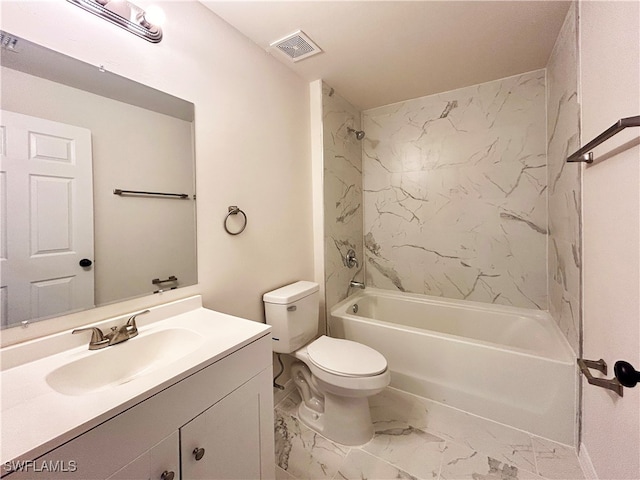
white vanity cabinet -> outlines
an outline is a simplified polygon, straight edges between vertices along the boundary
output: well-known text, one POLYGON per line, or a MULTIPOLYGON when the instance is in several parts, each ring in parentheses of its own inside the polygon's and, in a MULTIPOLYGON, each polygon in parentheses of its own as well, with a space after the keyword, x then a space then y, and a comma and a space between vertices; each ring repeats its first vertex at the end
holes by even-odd
POLYGON ((7 480, 36 479, 108 479, 112 480, 135 479, 162 480, 162 472, 167 472, 164 480, 168 480, 172 471, 174 480, 205 479, 274 479, 273 403, 270 335, 267 334, 191 374, 33 461, 31 468, 13 472, 6 476, 7 480), (205 450, 201 460, 196 460, 193 452, 196 448, 205 450))

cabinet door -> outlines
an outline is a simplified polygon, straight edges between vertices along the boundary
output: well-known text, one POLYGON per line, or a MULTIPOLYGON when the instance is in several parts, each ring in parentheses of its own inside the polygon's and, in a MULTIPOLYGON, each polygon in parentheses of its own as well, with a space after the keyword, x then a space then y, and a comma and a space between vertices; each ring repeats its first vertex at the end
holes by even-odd
POLYGON ((177 431, 172 434, 108 478, 107 480, 129 480, 133 479, 146 480, 180 480, 179 439, 179 432, 177 431))
POLYGON ((227 396, 195 418, 180 429, 180 437, 183 480, 196 480, 235 479, 244 480, 274 478, 272 393, 269 372, 263 372, 227 396))

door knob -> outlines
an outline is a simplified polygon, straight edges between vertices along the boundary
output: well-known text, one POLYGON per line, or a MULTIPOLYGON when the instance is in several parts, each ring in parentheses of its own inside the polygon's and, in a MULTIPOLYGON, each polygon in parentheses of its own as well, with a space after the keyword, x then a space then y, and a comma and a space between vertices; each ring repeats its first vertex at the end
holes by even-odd
POLYGON ((79 265, 82 267, 88 267, 92 265, 92 261, 88 259, 84 258, 86 259, 82 259, 79 261, 79 265))
POLYGON ((195 448, 193 451, 194 456, 196 461, 198 461, 202 459, 204 455, 205 451, 205 449, 203 448, 195 448))
POLYGON ((621 384, 626 387, 631 388, 635 387, 638 382, 640 382, 640 372, 636 370, 631 364, 625 361, 617 361, 614 366, 614 372, 615 376, 620 383, 621 384))

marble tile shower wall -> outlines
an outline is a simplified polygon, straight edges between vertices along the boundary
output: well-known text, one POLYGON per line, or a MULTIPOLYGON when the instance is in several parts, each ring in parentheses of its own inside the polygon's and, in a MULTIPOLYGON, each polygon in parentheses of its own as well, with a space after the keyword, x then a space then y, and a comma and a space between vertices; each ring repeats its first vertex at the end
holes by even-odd
POLYGON ((547 202, 545 70, 538 70, 509 78, 373 109, 363 112, 363 128, 366 132, 363 148, 363 182, 366 279, 369 286, 445 297, 542 309, 547 309, 547 202))
POLYGON ((329 86, 323 83, 322 94, 323 122, 324 174, 324 205, 325 293, 327 310, 346 297, 349 283, 354 276, 358 280, 363 280, 363 231, 361 142, 347 128, 361 129, 361 116, 359 111, 344 99, 329 86), (359 261, 359 268, 346 268, 345 257, 349 249, 353 249, 359 261))
POLYGON ((549 227, 548 255, 549 267, 549 310, 573 348, 575 353, 579 353, 580 304, 581 288, 581 168, 579 164, 566 164, 566 157, 579 148, 579 108, 577 90, 577 6, 575 2, 570 8, 547 66, 547 89, 548 181, 549 227))

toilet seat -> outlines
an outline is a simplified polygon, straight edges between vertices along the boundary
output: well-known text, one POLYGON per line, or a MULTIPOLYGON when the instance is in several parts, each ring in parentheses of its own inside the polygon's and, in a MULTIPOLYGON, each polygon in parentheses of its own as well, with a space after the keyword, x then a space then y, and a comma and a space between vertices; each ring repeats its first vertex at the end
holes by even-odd
POLYGON ((377 351, 363 344, 347 340, 328 337, 323 335, 307 346, 307 354, 311 362, 320 369, 331 374, 346 377, 372 377, 384 373, 387 369, 387 362, 384 356, 377 351))

